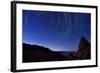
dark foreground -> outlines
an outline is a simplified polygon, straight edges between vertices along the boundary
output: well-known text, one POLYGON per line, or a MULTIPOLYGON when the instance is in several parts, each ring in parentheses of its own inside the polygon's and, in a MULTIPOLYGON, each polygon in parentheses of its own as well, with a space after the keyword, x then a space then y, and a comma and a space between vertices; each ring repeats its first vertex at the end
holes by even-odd
POLYGON ((27 44, 23 43, 23 63, 32 62, 37 62, 52 61, 56 61, 71 60, 75 60, 90 59, 91 57, 91 51, 90 47, 91 49, 90 44, 83 36, 80 40, 79 48, 77 52, 73 52, 59 51, 60 52, 56 51, 53 51, 48 48, 42 46, 34 45, 27 44))

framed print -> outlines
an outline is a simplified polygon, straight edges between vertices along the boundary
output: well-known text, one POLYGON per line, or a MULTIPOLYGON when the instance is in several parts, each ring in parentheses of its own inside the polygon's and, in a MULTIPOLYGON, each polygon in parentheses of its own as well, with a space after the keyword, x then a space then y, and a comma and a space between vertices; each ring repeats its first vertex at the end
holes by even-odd
POLYGON ((79 5, 66 4, 46 3, 34 2, 16 1, 12 1, 11 4, 11 70, 12 72, 29 71, 48 70, 59 69, 80 68, 89 67, 97 67, 97 6, 79 5))

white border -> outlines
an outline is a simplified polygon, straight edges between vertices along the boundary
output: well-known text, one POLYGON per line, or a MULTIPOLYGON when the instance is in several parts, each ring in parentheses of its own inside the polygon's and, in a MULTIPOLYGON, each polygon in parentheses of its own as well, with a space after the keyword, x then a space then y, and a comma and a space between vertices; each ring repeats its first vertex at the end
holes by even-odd
POLYGON ((96 26, 95 22, 96 24, 95 16, 96 10, 93 8, 89 8, 73 7, 69 7, 65 6, 67 7, 59 6, 51 6, 47 5, 49 6, 45 5, 35 5, 21 4, 17 4, 17 9, 16 7, 17 11, 16 9, 17 13, 17 17, 16 21, 17 25, 16 23, 17 28, 16 26, 17 30, 16 32, 17 34, 17 46, 16 50, 17 54, 16 59, 17 59, 16 63, 17 61, 17 70, 29 69, 33 69, 46 68, 61 67, 66 67, 79 66, 92 65, 96 65, 95 59, 96 57, 96 53, 95 55, 96 51, 96 47, 95 49, 96 43, 95 45, 96 40, 95 37, 96 39, 95 35, 96 31, 96 26), (47 62, 43 62, 27 63, 22 63, 22 11, 23 9, 28 10, 36 10, 49 11, 53 11, 68 12, 78 12, 87 13, 91 13, 91 43, 92 41, 91 46, 91 60, 81 60, 65 61, 61 61, 47 62))

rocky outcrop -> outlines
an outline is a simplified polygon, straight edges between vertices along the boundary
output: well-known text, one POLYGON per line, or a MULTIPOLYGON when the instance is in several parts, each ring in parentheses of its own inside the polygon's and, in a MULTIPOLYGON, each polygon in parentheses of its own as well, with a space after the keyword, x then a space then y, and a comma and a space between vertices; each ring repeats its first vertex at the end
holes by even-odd
POLYGON ((76 57, 79 59, 90 59, 91 57, 91 46, 89 42, 87 41, 85 37, 81 37, 79 45, 79 48, 77 52, 76 53, 76 57))

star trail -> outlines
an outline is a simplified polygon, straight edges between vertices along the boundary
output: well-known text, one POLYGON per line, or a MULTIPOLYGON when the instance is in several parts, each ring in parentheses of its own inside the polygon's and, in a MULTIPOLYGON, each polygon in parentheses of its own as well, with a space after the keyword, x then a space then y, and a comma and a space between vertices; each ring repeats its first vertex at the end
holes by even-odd
POLYGON ((87 37, 85 38, 89 41, 91 41, 91 14, 87 13, 83 13, 67 12, 59 12, 47 11, 43 11, 27 10, 23 10, 22 21, 23 19, 22 28, 22 39, 23 43, 39 45, 47 47, 54 51, 77 51, 80 39, 82 36, 87 37))

